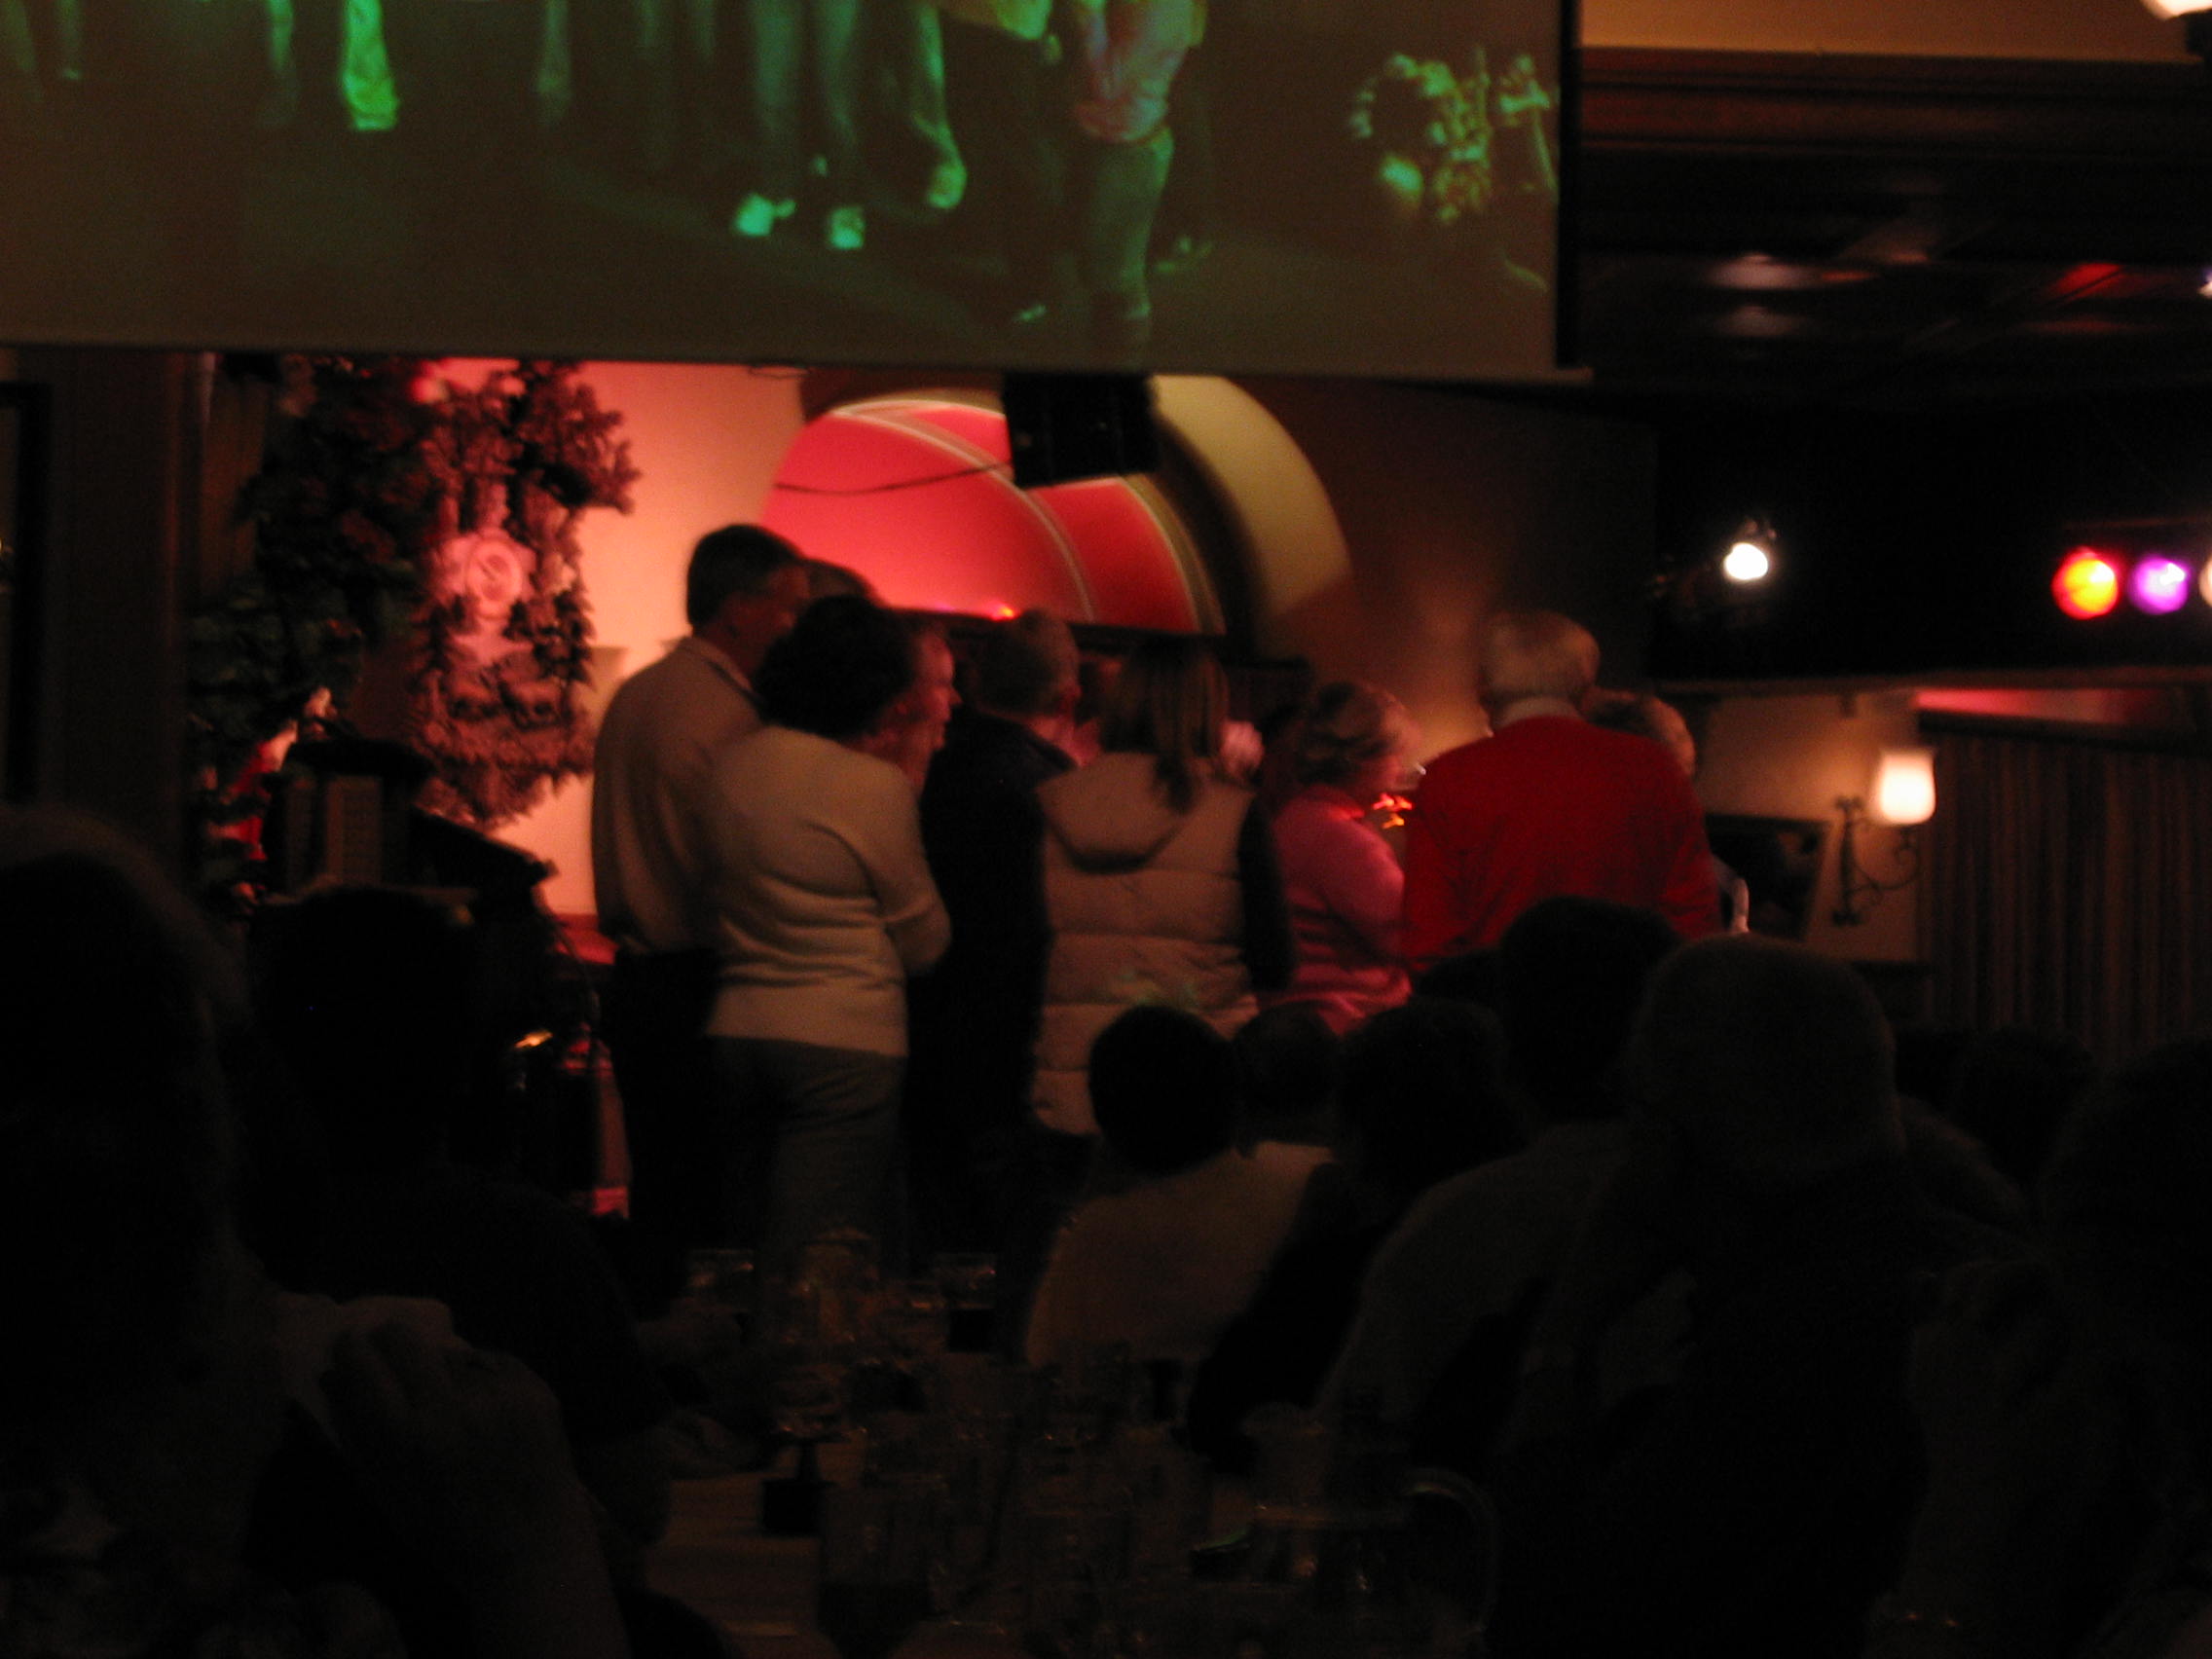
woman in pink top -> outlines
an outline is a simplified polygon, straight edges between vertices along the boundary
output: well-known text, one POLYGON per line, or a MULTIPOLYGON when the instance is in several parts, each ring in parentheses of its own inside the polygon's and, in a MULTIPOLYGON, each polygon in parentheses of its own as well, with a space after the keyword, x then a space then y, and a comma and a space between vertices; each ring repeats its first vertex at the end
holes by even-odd
POLYGON ((1406 1000, 1410 981, 1398 947, 1403 872, 1395 853, 1370 821, 1371 809, 1382 793, 1399 784, 1418 732, 1402 705, 1386 691, 1362 682, 1337 682, 1319 689, 1293 735, 1290 761, 1297 792, 1280 808, 1273 823, 1299 951, 1299 965, 1290 988, 1272 1000, 1313 1002, 1340 1033, 1374 1013, 1406 1000))

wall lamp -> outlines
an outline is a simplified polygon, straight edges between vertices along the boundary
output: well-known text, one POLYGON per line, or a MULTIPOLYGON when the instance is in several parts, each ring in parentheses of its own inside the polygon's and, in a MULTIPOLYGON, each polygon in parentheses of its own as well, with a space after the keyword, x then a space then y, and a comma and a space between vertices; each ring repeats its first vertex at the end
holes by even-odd
POLYGON ((1910 885, 1920 874, 1920 850, 1915 828, 1932 818, 1936 804, 1932 748, 1887 748, 1881 751, 1869 796, 1841 796, 1834 803, 1841 819, 1837 903, 1830 917, 1837 926, 1863 925, 1883 897, 1910 885), (1895 872, 1889 880, 1878 879, 1862 863, 1858 832, 1866 824, 1899 830, 1892 852, 1895 872))

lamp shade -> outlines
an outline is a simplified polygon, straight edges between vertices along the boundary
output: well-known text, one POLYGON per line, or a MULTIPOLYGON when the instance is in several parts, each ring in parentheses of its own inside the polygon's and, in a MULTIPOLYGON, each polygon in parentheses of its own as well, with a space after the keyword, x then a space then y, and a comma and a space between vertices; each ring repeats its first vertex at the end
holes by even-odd
POLYGON ((1878 823, 1899 828, 1926 823, 1934 814, 1936 802, 1934 769, 1934 750, 1927 748, 1886 748, 1880 752, 1871 797, 1870 817, 1878 823))
POLYGON ((2143 0, 2144 6, 2156 16, 2165 18, 2176 18, 2212 9, 2212 0, 2143 0))

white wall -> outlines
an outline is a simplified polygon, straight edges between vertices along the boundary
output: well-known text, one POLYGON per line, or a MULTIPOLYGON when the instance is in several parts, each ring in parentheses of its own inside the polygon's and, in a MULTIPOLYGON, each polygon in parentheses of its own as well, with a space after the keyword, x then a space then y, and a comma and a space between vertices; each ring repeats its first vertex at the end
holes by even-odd
MULTIPOLYGON (((588 365, 585 377, 603 407, 618 412, 641 476, 633 489, 633 513, 590 512, 580 528, 585 590, 591 606, 597 645, 620 653, 612 679, 595 688, 595 699, 609 694, 620 677, 649 663, 685 631, 682 585, 689 550, 700 535, 723 524, 759 517, 781 457, 802 424, 797 382, 788 374, 728 366, 612 363, 588 365)), ((556 913, 589 915, 592 910, 588 822, 590 782, 571 780, 535 810, 498 833, 555 865, 556 872, 541 892, 556 913)), ((471 384, 480 379, 489 364, 456 362, 447 366, 454 380, 471 384)))

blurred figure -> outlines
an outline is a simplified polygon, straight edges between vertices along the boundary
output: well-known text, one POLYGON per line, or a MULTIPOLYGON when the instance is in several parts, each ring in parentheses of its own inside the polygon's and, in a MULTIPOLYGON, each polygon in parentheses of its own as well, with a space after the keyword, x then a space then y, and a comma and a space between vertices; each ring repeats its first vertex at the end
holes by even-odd
POLYGON ((1417 970, 1496 941, 1519 913, 1546 896, 1570 894, 1659 909, 1686 939, 1714 931, 1718 908, 1700 805, 1677 763, 1650 744, 1589 725, 1579 705, 1597 681, 1599 647, 1589 632, 1558 612, 1507 612, 1493 619, 1484 635, 1478 687, 1494 735, 1452 751, 1430 763, 1408 824, 1404 949, 1417 970))
POLYGON ((856 570, 822 559, 807 558, 802 561, 809 603, 836 595, 862 598, 876 604, 882 604, 880 596, 866 576, 856 570))
POLYGON ((949 121, 946 103, 946 67, 942 26, 936 0, 897 0, 880 15, 891 36, 892 74, 905 125, 930 155, 930 167, 920 194, 921 205, 932 213, 946 214, 959 205, 967 190, 967 169, 949 121))
POLYGON ((1288 981, 1295 958, 1272 836, 1251 792, 1220 780, 1217 759, 1227 702, 1227 681, 1202 641, 1162 637, 1140 644, 1121 673, 1102 725, 1100 758, 1041 787, 1047 893, 1054 938, 1037 1051, 1036 1101, 1043 1124, 1066 1135, 1088 1136, 1093 1130, 1083 1072, 1092 1043, 1123 1008, 1157 1001, 1199 1013, 1224 1033, 1233 1031, 1257 1012, 1254 988, 1276 989, 1288 981))
POLYGON ((959 701, 954 654, 941 629, 935 625, 919 625, 910 629, 915 671, 912 682, 887 713, 869 741, 867 752, 893 762, 920 794, 959 701))
POLYGON ((975 653, 972 697, 955 713, 920 798, 923 844, 950 921, 952 941, 935 970, 909 987, 910 1049, 905 1116, 918 1234, 925 1249, 999 1251, 1014 1237, 1014 1216, 1029 1205, 1036 1184, 1028 1100, 1051 933, 1046 902, 1039 787, 1073 767, 1056 739, 1064 737, 1077 694, 1077 648, 1065 623, 1040 609, 993 624, 975 653))
POLYGON ((315 894, 279 916, 261 972, 264 1017, 328 1147, 332 1176, 320 1206, 319 1268, 312 1286, 342 1301, 372 1295, 430 1298, 446 1306, 462 1340, 519 1357, 554 1391, 577 1469, 607 1518, 610 1565, 635 1579, 641 1552, 665 1530, 671 1499, 663 1430, 671 1403, 639 1348, 631 1309, 580 1213, 546 1190, 458 1164, 450 1156, 451 1128, 469 1109, 474 951, 463 920, 412 893, 356 888, 315 894))
POLYGON ((1631 1649, 1652 1655, 1768 1652, 1809 1656, 1856 1654, 1871 1602, 1894 1577, 1918 1492, 1919 1449, 1904 1399, 1904 1363, 1912 1330, 1936 1274, 2010 1244, 1945 1217, 1918 1197, 1904 1161, 1888 1025, 1871 992, 1852 969, 1799 947, 1751 937, 1708 940, 1680 949, 1653 975, 1629 1055, 1638 1104, 1629 1158, 1594 1202, 1532 1331, 1494 1488, 1506 1548, 1496 1624, 1500 1647, 1535 1658, 1631 1649), (1620 1346, 1640 1303, 1679 1273, 1691 1316, 1673 1354, 1643 1356, 1644 1397, 1622 1406, 1620 1346))
POLYGON ((718 939, 709 889, 712 767, 723 750, 761 725, 752 682, 772 644, 789 631, 808 598, 800 555, 787 540, 757 526, 732 525, 704 535, 692 551, 686 577, 687 638, 618 687, 602 719, 594 761, 591 835, 599 928, 617 948, 603 1021, 623 1102, 631 1166, 630 1214, 647 1264, 634 1289, 644 1313, 658 1313, 681 1284, 682 1253, 712 1234, 719 1200, 710 1118, 712 1087, 704 1029, 716 983, 718 939))
POLYGON ((2035 1190, 2068 1112, 2096 1080, 2096 1063, 2086 1048, 2069 1034, 2008 1026, 1971 1039, 1956 1060, 1942 1106, 1945 1117, 1982 1145, 1997 1169, 2025 1192, 2035 1190))
POLYGON ((1352 1323, 1369 1259, 1418 1198, 1439 1182, 1516 1152, 1525 1138, 1504 1084, 1504 1040, 1495 1020, 1479 1010, 1447 1001, 1416 1001, 1376 1014, 1345 1040, 1337 1163, 1314 1173, 1292 1234, 1244 1312, 1229 1327, 1196 1376, 1189 1405, 1193 1446, 1229 1467, 1247 1467, 1250 1454, 1238 1427, 1252 1409, 1271 1400, 1311 1407, 1352 1323))
POLYGON ((1470 1468, 1479 1464, 1502 1421, 1537 1301, 1559 1271, 1582 1209, 1622 1159, 1626 1095, 1620 1060, 1649 974, 1678 943, 1672 930, 1650 913, 1593 900, 1555 898, 1523 912, 1494 953, 1509 1076, 1530 1143, 1525 1150, 1439 1182, 1376 1252, 1360 1295, 1357 1317, 1325 1394, 1336 1405, 1371 1396, 1384 1420, 1417 1429, 1428 1456, 1470 1468))
POLYGON ((1418 732, 1399 700, 1379 687, 1356 682, 1337 682, 1317 691, 1292 738, 1291 770, 1298 792, 1276 811, 1273 825, 1298 948, 1298 969, 1282 997, 1312 1002, 1340 1033, 1370 1014, 1404 1001, 1411 988, 1399 947, 1404 876, 1396 856, 1368 819, 1379 796, 1402 783, 1418 732))
MULTIPOLYGON (((1685 778, 1694 781, 1700 765, 1696 741, 1680 712, 1653 694, 1594 689, 1584 701, 1583 713, 1593 725, 1651 739, 1670 751, 1685 778)), ((1751 904, 1750 889, 1743 876, 1717 856, 1712 857, 1712 869, 1718 897, 1718 932, 1750 932, 1751 904)))
POLYGON ((454 1343, 424 1309, 348 1309, 276 1292, 239 1243, 232 1209, 236 1163, 216 1040, 243 1018, 237 970, 142 855, 103 829, 58 813, 0 812, 0 913, 8 917, 10 949, 0 961, 0 1034, 11 1067, 0 1152, 19 1187, 0 1219, 0 1312, 10 1336, 10 1363, 0 1370, 0 1651, 32 1654, 469 1651, 504 1659, 621 1659, 628 1649, 583 1492, 569 1465, 552 1396, 518 1363, 454 1343))
POLYGON ((946 948, 950 929, 922 849, 914 786, 880 754, 883 725, 916 679, 915 639, 901 619, 860 598, 821 600, 768 652, 757 679, 764 728, 724 751, 714 765, 706 833, 721 966, 709 1022, 719 1090, 716 1168, 722 1187, 719 1233, 728 1240, 759 1242, 771 1272, 810 1238, 848 1227, 883 1239, 906 1039, 905 978, 930 968, 946 948))
POLYGON ((1240 1142, 1246 1152, 1263 1160, 1297 1159, 1309 1166, 1325 1161, 1337 1135, 1337 1095, 1343 1065, 1342 1042, 1313 1004, 1290 1001, 1263 1010, 1235 1033, 1232 1043, 1238 1062, 1245 1106, 1240 1142))
POLYGON ((1072 1362, 1088 1348, 1126 1343, 1135 1361, 1196 1365, 1249 1300, 1289 1230, 1304 1181, 1269 1170, 1238 1153, 1233 1144, 1238 1110, 1236 1073, 1229 1043, 1199 1017, 1170 1008, 1128 1009, 1101 1033, 1088 1058, 1090 1104, 1114 1169, 1113 1188, 1079 1204, 1054 1246, 1029 1320, 1026 1356, 1033 1365, 1072 1362))
POLYGON ((1936 1626, 1981 1649, 2035 1659, 2189 1659, 2212 1641, 2212 1604, 2201 1567, 2212 1542, 2207 1496, 2212 1488, 2212 1329, 2202 1292, 2212 1256, 2212 1042, 2169 1044, 2121 1068, 2090 1093, 2061 1131, 2038 1197, 2046 1231, 2043 1260, 1967 1268, 1948 1280, 1940 1313, 1923 1329, 1913 1350, 1912 1392, 1930 1461, 1928 1489, 1896 1590, 1877 1609, 1866 1653, 1872 1659, 1925 1651, 1924 1631, 1936 1626))
POLYGON ((827 167, 823 187, 828 203, 822 233, 825 245, 834 251, 859 251, 866 241, 858 86, 864 8, 861 0, 747 0, 753 46, 754 185, 732 213, 730 233, 744 239, 764 238, 795 213, 806 162, 802 94, 811 69, 813 129, 827 167))
POLYGON ((1069 173, 1079 277, 1085 291, 1092 347, 1112 360, 1140 355, 1150 344, 1153 318, 1148 274, 1150 237, 1175 150, 1168 104, 1178 72, 1199 30, 1198 0, 1071 0, 1064 24, 1065 49, 1076 78, 1069 173))

